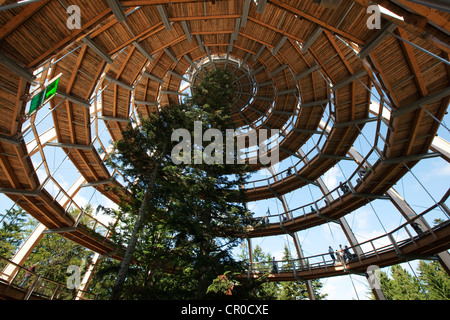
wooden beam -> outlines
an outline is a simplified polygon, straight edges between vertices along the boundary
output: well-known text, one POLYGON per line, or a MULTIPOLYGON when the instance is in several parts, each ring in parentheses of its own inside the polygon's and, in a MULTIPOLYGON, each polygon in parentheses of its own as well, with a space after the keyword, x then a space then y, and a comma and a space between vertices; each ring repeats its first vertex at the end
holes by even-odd
MULTIPOLYGON (((86 29, 87 30, 98 24, 110 14, 110 9, 105 9, 102 13, 96 16, 92 19, 85 23, 83 23, 80 29, 76 29, 66 37, 62 39, 52 47, 49 48, 43 53, 38 57, 37 57, 32 61, 28 63, 27 68, 32 68, 40 64, 44 61, 52 56, 57 52, 60 51, 67 46, 78 39, 80 37, 87 33, 86 29)), ((95 32, 90 35, 93 39, 95 32)), ((100 31, 96 28, 96 32, 100 31)))
POLYGON ((354 71, 352 67, 348 61, 347 57, 344 56, 344 55, 338 46, 336 42, 334 37, 329 31, 325 30, 325 32, 324 32, 328 39, 331 44, 335 50, 338 54, 342 61, 346 67, 349 73, 353 75, 354 71))
MULTIPOLYGON (((415 56, 412 50, 412 48, 409 44, 399 40, 401 46, 407 58, 407 61, 410 67, 412 73, 414 74, 417 85, 422 97, 428 96, 428 91, 426 88, 423 77, 415 56)), ((401 28, 397 28, 398 32, 401 37, 406 40, 409 41, 406 31, 401 28)))
POLYGON ((22 124, 23 119, 22 118, 26 104, 23 98, 26 94, 28 91, 30 86, 29 85, 27 81, 23 79, 19 79, 18 89, 16 95, 16 99, 14 109, 13 122, 11 126, 10 136, 11 135, 12 136, 18 133, 22 124))
POLYGON ((67 101, 66 99, 65 103, 66 107, 66 111, 68 124, 70 136, 70 143, 75 144, 76 139, 75 134, 76 136, 76 133, 74 129, 73 119, 73 115, 72 112, 73 108, 71 105, 70 101, 67 101))
POLYGON ((18 178, 7 156, 5 154, 4 156, 4 151, 2 147, 0 145, 0 166, 3 170, 3 173, 6 177, 10 183, 12 188, 16 189, 20 188, 20 183, 18 178))
POLYGON ((282 8, 291 12, 297 15, 318 25, 323 28, 335 33, 359 45, 363 45, 363 41, 359 39, 344 31, 334 27, 325 22, 294 7, 280 0, 267 0, 272 4, 282 8))
POLYGON ((418 131, 419 133, 418 126, 421 122, 424 114, 424 110, 423 109, 419 109, 414 116, 414 120, 411 122, 410 127, 410 135, 409 133, 407 144, 404 150, 404 156, 406 156, 410 155, 411 150, 417 137, 418 131))
MULTIPOLYGON (((84 164, 85 164, 89 171, 93 176, 96 181, 100 181, 101 180, 95 169, 93 167, 89 162, 86 156, 82 151, 84 149, 76 148, 76 150, 78 154, 81 158, 84 164)), ((92 149, 88 150, 90 151, 94 150, 92 149)))
POLYGON ((84 58, 88 46, 83 46, 78 56, 76 63, 73 67, 71 76, 66 88, 66 93, 69 94, 76 79, 78 72, 79 69, 84 58))
POLYGON ((404 0, 397 0, 401 5, 406 7, 414 11, 418 14, 424 17, 437 26, 448 32, 450 32, 450 20, 446 19, 446 18, 435 11, 422 5, 414 3, 410 1, 404 0))
POLYGON ((0 28, 0 40, 4 39, 7 36, 15 30, 25 22, 29 18, 33 15, 39 10, 50 2, 50 0, 39 1, 28 5, 17 15, 15 15, 13 19, 11 19, 2 26, 0 28))

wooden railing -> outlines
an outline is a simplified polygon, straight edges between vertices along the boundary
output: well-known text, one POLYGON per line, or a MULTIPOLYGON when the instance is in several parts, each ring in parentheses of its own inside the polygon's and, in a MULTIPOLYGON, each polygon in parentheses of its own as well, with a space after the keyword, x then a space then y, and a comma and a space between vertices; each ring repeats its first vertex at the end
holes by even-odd
POLYGON ((441 201, 433 205, 397 228, 388 233, 350 247, 345 251, 333 251, 334 259, 329 252, 297 259, 287 260, 277 260, 247 263, 247 274, 270 273, 293 272, 295 276, 298 271, 311 271, 315 269, 324 268, 327 272, 329 267, 341 266, 347 269, 347 264, 353 262, 376 256, 378 258, 382 254, 391 251, 401 255, 400 248, 406 244, 415 242, 423 237, 430 235, 435 237, 435 231, 450 224, 450 213, 444 202, 450 197, 450 189, 444 196, 441 201), (436 208, 440 208, 444 214, 445 220, 440 218, 440 223, 432 228, 425 218, 436 208))
MULTIPOLYGON (((77 296, 78 290, 69 288, 66 283, 57 282, 41 276, 37 273, 29 270, 1 256, 0 257, 0 270, 4 270, 7 265, 13 265, 16 267, 17 271, 10 275, 0 272, 0 294, 7 296, 10 290, 15 289, 23 293, 22 300, 29 300, 31 296, 38 297, 47 300, 73 300, 77 296)), ((94 298, 92 294, 85 292, 83 300, 90 300, 94 298)))

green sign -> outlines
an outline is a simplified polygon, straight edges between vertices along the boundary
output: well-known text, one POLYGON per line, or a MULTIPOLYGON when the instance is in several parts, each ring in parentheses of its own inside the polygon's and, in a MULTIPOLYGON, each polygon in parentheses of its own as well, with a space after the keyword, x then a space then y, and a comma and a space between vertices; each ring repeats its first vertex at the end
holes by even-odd
POLYGON ((51 82, 45 89, 41 91, 33 97, 30 104, 30 108, 28 114, 30 115, 36 111, 41 107, 46 104, 49 100, 55 96, 57 91, 57 87, 59 82, 59 76, 55 81, 51 82))
POLYGON ((56 94, 57 88, 59 81, 59 77, 58 79, 47 86, 46 90, 45 91, 45 99, 44 99, 46 102, 52 98, 56 94))
POLYGON ((30 104, 30 108, 28 113, 29 115, 36 111, 42 105, 44 94, 46 92, 42 91, 37 94, 37 95, 33 97, 30 104))

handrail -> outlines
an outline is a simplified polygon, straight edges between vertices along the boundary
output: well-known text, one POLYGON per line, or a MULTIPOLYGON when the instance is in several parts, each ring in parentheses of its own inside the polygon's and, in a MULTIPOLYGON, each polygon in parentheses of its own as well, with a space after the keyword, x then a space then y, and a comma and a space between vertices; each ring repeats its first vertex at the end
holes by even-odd
POLYGON ((403 245, 411 242, 415 243, 417 240, 426 235, 431 235, 435 238, 435 231, 440 228, 450 223, 450 217, 446 214, 447 220, 431 228, 423 217, 440 206, 450 195, 449 190, 439 202, 431 206, 416 216, 408 219, 408 221, 388 233, 355 245, 347 248, 351 256, 344 256, 344 253, 337 250, 333 252, 335 260, 332 258, 329 252, 301 258, 300 259, 282 260, 263 261, 250 263, 248 267, 249 270, 265 271, 270 269, 273 273, 280 273, 282 269, 286 272, 292 272, 309 270, 321 268, 326 268, 332 266, 342 266, 344 269, 347 268, 347 263, 375 256, 379 257, 380 254, 391 250, 395 250, 403 245), (402 230, 403 228, 407 236, 403 239, 395 241, 394 234, 402 230), (420 220, 427 230, 417 229, 413 222, 420 220), (359 255, 355 248, 359 247, 362 251, 362 247, 373 247, 359 255), (418 235, 413 237, 408 227, 412 227, 418 235), (275 264, 277 272, 273 272, 275 264), (355 254, 350 253, 351 249, 355 254), (281 270, 279 265, 281 263, 281 270))
MULTIPOLYGON (((340 200, 341 198, 351 191, 344 192, 341 187, 347 184, 350 184, 350 178, 345 181, 340 185, 336 187, 316 200, 293 209, 284 212, 279 214, 274 214, 269 216, 265 216, 260 219, 269 218, 267 219, 278 217, 280 220, 280 216, 281 217, 292 213, 292 221, 302 216, 305 217, 307 214, 304 209, 313 207, 316 210, 308 210, 310 214, 316 214, 320 211, 322 207, 318 205, 318 203, 325 200, 328 202, 328 197, 335 193, 339 196, 332 201, 340 200), (294 213, 301 210, 304 212, 302 214, 296 215, 293 214, 294 213)), ((328 207, 329 203, 326 205, 328 207)), ((274 222, 277 223, 279 222, 274 222)))
MULTIPOLYGON (((321 197, 311 202, 290 210, 277 214, 262 217, 261 219, 268 219, 270 223, 278 223, 279 219, 275 219, 277 222, 270 222, 271 218, 275 218, 281 216, 292 214, 292 221, 302 216, 305 217, 309 214, 318 214, 322 210, 331 205, 329 201, 329 197, 337 194, 337 197, 335 196, 332 202, 337 201, 337 200, 341 201, 344 196, 351 193, 356 193, 355 188, 359 185, 364 183, 364 181, 369 175, 374 173, 374 169, 373 169, 375 165, 371 165, 367 160, 374 151, 376 152, 376 148, 372 148, 357 166, 353 173, 349 176, 347 180, 342 181, 340 185, 329 191, 321 197), (367 167, 371 169, 362 176, 361 176, 359 172, 363 167, 367 167), (322 201, 326 201, 325 207, 318 204, 322 201), (294 215, 294 213, 302 210, 302 214, 294 215), (349 186, 349 191, 342 188, 346 186, 349 186), (316 210, 304 210, 309 208, 313 208, 316 210), (356 186, 352 182, 355 178, 356 186), (310 211, 307 214, 306 211, 310 211)), ((262 180, 268 180, 267 178, 262 180)), ((296 173, 292 174, 295 175, 296 173)))
MULTIPOLYGON (((49 300, 68 300, 76 298, 76 292, 68 288, 67 285, 47 278, 44 278, 38 274, 25 268, 14 262, 0 255, 0 263, 11 264, 19 269, 13 275, 6 274, 0 271, 0 283, 8 284, 5 290, 5 295, 11 287, 22 290, 25 290, 24 300, 28 300, 31 295, 36 295, 49 300)), ((83 291, 86 295, 91 293, 83 291)))
MULTIPOLYGON (((304 159, 308 156, 315 151, 317 151, 317 155, 321 154, 321 150, 317 150, 317 147, 320 143, 320 139, 325 135, 329 135, 332 133, 327 133, 323 130, 320 136, 320 138, 316 145, 303 156, 301 158, 295 165, 291 166, 291 168, 295 168, 295 172, 298 172, 302 169, 298 170, 297 169, 297 165, 300 163, 304 162, 304 159)), ((286 169, 276 174, 275 176, 281 176, 277 179, 273 178, 275 177, 270 177, 247 182, 246 185, 248 185, 252 184, 254 189, 256 188, 255 184, 266 181, 269 182, 266 184, 270 185, 270 179, 274 180, 273 184, 274 183, 280 180, 283 180, 282 175, 289 169, 286 169)), ((328 125, 328 123, 331 119, 332 118, 328 116, 326 125, 328 125)), ((294 115, 298 115, 297 113, 294 115)), ((298 110, 295 111, 298 112, 298 110)), ((334 129, 333 127, 332 130, 334 129)))

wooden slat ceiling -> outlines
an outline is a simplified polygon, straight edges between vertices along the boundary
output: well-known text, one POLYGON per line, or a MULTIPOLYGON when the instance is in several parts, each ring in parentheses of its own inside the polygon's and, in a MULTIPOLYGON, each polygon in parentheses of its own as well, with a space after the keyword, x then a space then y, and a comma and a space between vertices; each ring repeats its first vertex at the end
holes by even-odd
MULTIPOLYGON (((94 94, 101 91, 100 114, 113 141, 119 140, 131 114, 135 111, 144 116, 162 109, 171 99, 176 101, 184 73, 197 69, 195 73, 199 78, 210 65, 198 63, 214 56, 216 66, 234 71, 239 80, 234 119, 237 127, 278 128, 291 124, 281 143, 280 161, 294 154, 310 139, 313 131, 318 130, 329 100, 334 104, 333 126, 319 152, 293 176, 262 187, 246 189, 249 201, 272 198, 302 187, 321 176, 336 164, 336 158, 347 154, 368 118, 371 95, 368 89, 376 82, 387 94, 387 103, 393 111, 382 155, 357 189, 358 194, 383 194, 407 172, 402 163, 388 160, 424 154, 428 151, 439 124, 431 117, 442 119, 449 103, 450 67, 431 55, 401 40, 406 40, 448 61, 450 52, 450 14, 403 0, 369 2, 379 3, 405 19, 400 20, 384 15, 381 29, 367 29, 369 0, 335 1, 339 4, 334 10, 320 5, 320 1, 304 0, 269 0, 263 8, 251 0, 208 1, 172 0, 119 1, 126 15, 124 22, 118 22, 106 0, 73 0, 70 4, 79 6, 81 13, 81 28, 70 30, 66 24, 68 15, 62 1, 43 1, 0 12, 0 54, 8 58, 9 64, 0 64, 0 135, 0 184, 3 189, 34 191, 40 184, 20 136, 25 116, 25 102, 30 85, 16 70, 32 72, 50 61, 56 61, 48 74, 49 79, 61 73, 59 91, 73 98, 62 101, 61 95, 51 100, 52 114, 57 142, 86 147, 73 150, 63 148, 86 181, 92 183, 109 180, 111 175, 93 146, 91 110, 86 106, 94 94), (359 58, 358 51, 369 48, 369 55, 364 59, 359 58), (391 22, 394 27, 391 34, 382 32, 391 22), (292 123, 292 112, 298 115, 292 123), (12 145, 7 138, 16 139, 12 145), (422 108, 413 106, 419 101, 422 108), (380 41, 372 48, 375 39, 380 41)), ((38 209, 28 202, 25 207, 38 219, 53 227, 67 227, 71 223, 54 217, 65 210, 49 206, 38 209), (59 220, 54 226, 49 222, 59 220)), ((339 203, 324 208, 323 214, 337 219, 367 202, 350 194, 339 203)), ((116 203, 121 195, 113 195, 104 185, 97 189, 116 203)), ((312 218, 302 226, 296 225, 297 230, 323 223, 320 219, 312 218)), ((410 168, 418 161, 408 161, 410 168)), ((4 5, 17 1, 5 1, 4 5)))

